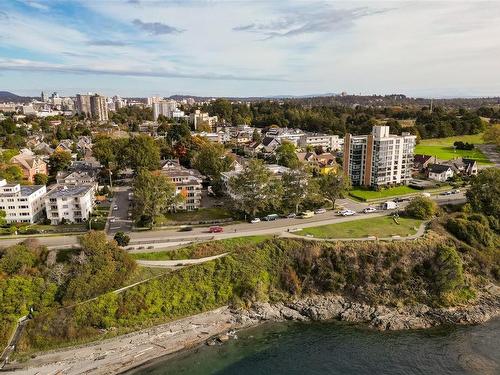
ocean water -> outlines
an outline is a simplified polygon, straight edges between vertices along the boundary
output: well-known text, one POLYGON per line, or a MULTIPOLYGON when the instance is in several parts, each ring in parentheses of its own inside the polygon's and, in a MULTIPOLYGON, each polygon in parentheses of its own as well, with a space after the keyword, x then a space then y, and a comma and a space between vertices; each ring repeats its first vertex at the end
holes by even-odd
POLYGON ((175 375, 235 374, 239 375, 320 374, 415 374, 430 375, 463 374, 500 375, 500 319, 478 326, 442 327, 437 329, 394 332, 378 332, 362 326, 338 322, 304 323, 272 323, 238 332, 238 338, 219 346, 210 346, 204 345, 190 351, 163 358, 145 367, 135 370, 132 374, 175 375))

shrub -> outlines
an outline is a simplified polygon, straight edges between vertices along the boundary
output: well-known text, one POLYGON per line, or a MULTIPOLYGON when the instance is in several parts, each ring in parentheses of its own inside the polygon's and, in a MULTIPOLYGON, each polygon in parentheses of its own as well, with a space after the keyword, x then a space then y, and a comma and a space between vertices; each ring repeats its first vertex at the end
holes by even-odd
POLYGON ((121 230, 114 235, 114 239, 117 243, 118 245, 123 247, 128 245, 130 241, 130 237, 123 232, 121 230))
POLYGON ((423 220, 432 218, 436 214, 437 210, 437 205, 434 201, 429 198, 425 197, 416 197, 409 203, 405 210, 406 215, 414 218, 423 220))

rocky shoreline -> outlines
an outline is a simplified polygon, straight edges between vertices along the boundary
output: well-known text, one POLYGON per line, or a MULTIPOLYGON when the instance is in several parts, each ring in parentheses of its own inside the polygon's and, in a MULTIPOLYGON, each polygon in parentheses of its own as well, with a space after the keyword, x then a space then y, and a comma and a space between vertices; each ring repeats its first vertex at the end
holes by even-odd
POLYGON ((382 306, 372 306, 367 304, 349 301, 340 296, 333 296, 324 295, 312 296, 291 302, 274 304, 264 303, 255 303, 251 309, 234 311, 236 322, 245 325, 258 323, 264 321, 283 321, 287 320, 306 321, 337 320, 351 322, 366 323, 370 327, 380 330, 424 329, 446 324, 450 325, 471 324, 481 324, 500 315, 500 287, 490 286, 480 297, 475 305, 449 308, 434 308, 424 305, 393 308, 382 306))
POLYGON ((339 320, 351 322, 364 323, 375 329, 384 330, 421 329, 440 325, 479 324, 500 316, 500 287, 489 286, 480 296, 474 305, 451 308, 431 308, 426 305, 391 308, 384 306, 372 306, 362 303, 350 301, 338 295, 317 295, 282 303, 254 303, 250 309, 234 309, 224 307, 129 334, 95 342, 89 345, 42 353, 24 363, 12 363, 5 368, 9 373, 30 375, 62 373, 70 375, 77 374, 113 374, 122 373, 154 361, 163 356, 190 349, 200 344, 222 343, 230 339, 231 331, 247 328, 266 322, 339 320))

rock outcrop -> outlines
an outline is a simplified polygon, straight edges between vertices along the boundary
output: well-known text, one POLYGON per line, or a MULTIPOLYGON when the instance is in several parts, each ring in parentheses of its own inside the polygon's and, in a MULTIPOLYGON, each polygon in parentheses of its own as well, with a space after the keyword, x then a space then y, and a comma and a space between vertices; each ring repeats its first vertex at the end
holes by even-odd
POLYGON ((281 321, 290 320, 301 321, 338 320, 352 322, 366 322, 370 327, 381 330, 421 329, 446 324, 477 324, 485 322, 500 315, 500 287, 490 286, 473 305, 448 308, 434 308, 424 305, 419 305, 399 307, 375 306, 348 300, 342 296, 334 295, 315 295, 284 303, 254 303, 250 309, 244 310, 233 310, 235 322, 245 325, 266 321, 281 321))

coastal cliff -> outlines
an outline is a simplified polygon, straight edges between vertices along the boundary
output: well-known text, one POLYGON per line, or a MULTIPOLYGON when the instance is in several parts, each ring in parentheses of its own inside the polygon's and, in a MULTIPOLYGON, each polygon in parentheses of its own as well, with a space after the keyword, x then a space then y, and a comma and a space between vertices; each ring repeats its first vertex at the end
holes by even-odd
POLYGON ((441 308, 434 308, 421 304, 411 306, 391 307, 380 305, 372 305, 350 301, 339 295, 315 295, 292 301, 273 304, 269 303, 256 303, 249 309, 233 310, 235 321, 244 325, 268 321, 283 321, 288 320, 305 321, 338 320, 342 321, 366 323, 370 327, 380 330, 390 330, 423 329, 441 325, 480 324, 500 316, 500 288, 491 284, 481 295, 474 304, 455 307, 441 308))

